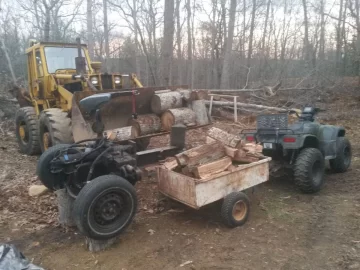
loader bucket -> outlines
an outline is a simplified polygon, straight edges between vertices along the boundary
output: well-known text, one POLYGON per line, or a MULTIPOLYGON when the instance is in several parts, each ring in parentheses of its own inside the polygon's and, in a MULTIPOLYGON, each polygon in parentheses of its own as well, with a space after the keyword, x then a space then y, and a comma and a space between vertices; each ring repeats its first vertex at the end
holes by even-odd
POLYGON ((89 114, 81 107, 79 102, 83 99, 90 96, 98 94, 115 92, 118 91, 128 91, 137 90, 139 94, 135 96, 135 105, 133 102, 133 96, 124 96, 118 97, 103 105, 100 110, 101 120, 104 125, 104 130, 109 130, 117 128, 126 127, 134 112, 137 114, 148 114, 152 113, 151 108, 151 100, 155 92, 156 91, 169 89, 173 90, 187 87, 185 86, 172 86, 170 87, 154 87, 138 88, 103 91, 89 91, 75 92, 73 96, 72 105, 72 129, 75 142, 81 141, 82 140, 96 138, 97 136, 92 127, 95 121, 94 116, 89 114))

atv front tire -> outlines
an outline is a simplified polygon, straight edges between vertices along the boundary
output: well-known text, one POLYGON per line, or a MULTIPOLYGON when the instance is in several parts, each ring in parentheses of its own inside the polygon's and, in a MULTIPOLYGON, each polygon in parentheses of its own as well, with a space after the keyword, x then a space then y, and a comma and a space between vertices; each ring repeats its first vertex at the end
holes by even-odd
POLYGON ((314 193, 319 191, 322 187, 324 183, 324 179, 325 163, 324 158, 322 154, 318 149, 314 148, 306 148, 301 151, 296 160, 294 167, 294 180, 296 185, 302 192, 307 193, 314 193))
POLYGON ((38 120, 35 109, 32 107, 23 107, 17 111, 15 120, 16 124, 16 137, 20 150, 20 152, 29 155, 33 155, 41 153, 39 142, 38 133, 38 120))
POLYGON ((347 171, 351 164, 352 152, 351 145, 348 139, 344 137, 340 137, 337 139, 336 146, 337 147, 336 154, 336 158, 329 161, 331 169, 336 173, 342 173, 347 171))
POLYGON ((135 189, 128 181, 121 177, 114 175, 104 175, 94 179, 83 187, 76 198, 73 210, 73 216, 75 223, 82 234, 96 240, 103 240, 112 238, 120 234, 132 221, 136 212, 137 206, 137 198, 135 189))
POLYGON ((39 133, 40 145, 42 152, 46 151, 49 147, 59 144, 69 144, 73 143, 72 129, 71 124, 71 120, 68 116, 66 112, 64 112, 60 109, 56 108, 51 108, 53 109, 48 109, 41 112, 39 122, 39 133))
POLYGON ((61 189, 65 187, 66 178, 66 174, 62 173, 54 174, 50 171, 50 163, 59 152, 60 151, 70 146, 66 144, 59 144, 50 148, 43 153, 40 157, 37 164, 37 174, 40 180, 44 186, 51 190, 56 190, 61 189))

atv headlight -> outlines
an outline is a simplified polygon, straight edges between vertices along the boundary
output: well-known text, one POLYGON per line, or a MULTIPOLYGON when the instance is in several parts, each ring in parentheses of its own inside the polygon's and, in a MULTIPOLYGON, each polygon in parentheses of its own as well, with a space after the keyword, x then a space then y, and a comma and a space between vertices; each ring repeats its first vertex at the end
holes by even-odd
POLYGON ((98 83, 98 78, 97 77, 93 77, 91 78, 91 82, 93 85, 97 85, 98 83))
POLYGON ((116 84, 120 84, 121 82, 121 78, 119 76, 115 76, 117 77, 114 77, 114 83, 116 84))

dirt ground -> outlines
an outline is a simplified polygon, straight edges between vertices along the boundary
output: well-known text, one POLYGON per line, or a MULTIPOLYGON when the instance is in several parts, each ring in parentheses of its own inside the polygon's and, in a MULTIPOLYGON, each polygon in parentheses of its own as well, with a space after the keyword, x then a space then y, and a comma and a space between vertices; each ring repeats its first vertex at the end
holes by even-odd
MULTIPOLYGON (((35 175, 37 157, 29 157, 19 154, 15 140, 11 133, 4 134, 0 139, 0 242, 14 243, 33 262, 47 269, 239 269, 360 269, 360 185, 359 181, 360 163, 360 125, 358 100, 354 98, 340 99, 335 97, 324 118, 329 123, 345 126, 353 147, 353 163, 350 170, 343 174, 333 174, 327 170, 325 188, 316 195, 305 195, 298 192, 289 179, 274 179, 248 192, 251 200, 251 214, 249 220, 243 227, 229 229, 222 225, 219 214, 220 204, 216 203, 199 211, 195 211, 174 202, 166 200, 158 194, 155 177, 151 175, 137 185, 140 206, 134 222, 114 246, 103 252, 94 254, 87 251, 83 237, 77 234, 75 230, 64 231, 57 223, 55 197, 51 194, 38 198, 32 198, 27 195, 29 185, 38 181, 35 175)), ((192 138, 200 138, 205 130, 198 130, 191 133, 192 138)), ((153 143, 166 142, 166 138, 157 138, 153 143)))

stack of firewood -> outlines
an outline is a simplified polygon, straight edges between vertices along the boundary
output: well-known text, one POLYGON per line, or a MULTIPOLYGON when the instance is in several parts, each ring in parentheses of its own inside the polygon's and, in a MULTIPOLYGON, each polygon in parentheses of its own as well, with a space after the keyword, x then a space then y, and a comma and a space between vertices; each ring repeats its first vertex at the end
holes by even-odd
POLYGON ((244 141, 238 136, 230 134, 218 128, 213 127, 209 130, 207 138, 206 144, 185 151, 176 155, 174 160, 166 162, 164 165, 167 169, 176 171, 186 175, 200 179, 206 179, 226 171, 228 172, 236 169, 236 167, 243 164, 247 164, 258 161, 264 157, 262 154, 263 147, 255 143, 248 143, 244 141))
POLYGON ((182 124, 186 126, 206 125, 210 123, 210 122, 204 101, 195 96, 190 90, 184 89, 180 89, 175 91, 167 90, 162 90, 155 93, 151 101, 151 108, 152 114, 138 115, 136 119, 130 118, 127 126, 106 132, 104 135, 110 139, 115 140, 122 140, 133 139, 142 136, 158 133, 162 131, 170 131, 173 125, 178 124, 182 124))

